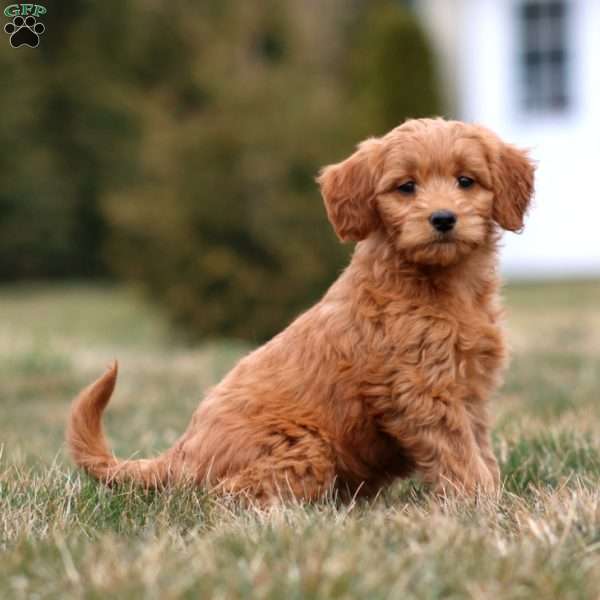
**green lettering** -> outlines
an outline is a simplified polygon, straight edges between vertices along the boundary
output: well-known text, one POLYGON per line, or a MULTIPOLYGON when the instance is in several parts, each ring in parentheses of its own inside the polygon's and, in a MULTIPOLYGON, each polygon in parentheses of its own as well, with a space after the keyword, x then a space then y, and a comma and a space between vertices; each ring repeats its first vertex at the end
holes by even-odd
POLYGON ((14 4, 6 7, 4 11, 4 15, 7 17, 13 17, 19 15, 19 6, 18 4, 14 4))
POLYGON ((33 10, 33 4, 27 4, 23 3, 25 4, 21 4, 21 15, 26 15, 30 14, 33 10))
POLYGON ((36 17, 43 15, 47 13, 47 9, 44 6, 40 5, 35 5, 33 15, 36 17))

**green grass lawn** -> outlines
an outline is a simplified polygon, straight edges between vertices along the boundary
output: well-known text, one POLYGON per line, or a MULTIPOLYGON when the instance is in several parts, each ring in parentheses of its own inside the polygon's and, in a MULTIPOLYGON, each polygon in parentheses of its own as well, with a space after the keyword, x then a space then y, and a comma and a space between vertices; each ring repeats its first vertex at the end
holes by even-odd
POLYGON ((207 344, 190 348, 171 336, 162 318, 125 289, 85 286, 0 288, 0 598, 353 598, 600 599, 600 281, 562 284, 520 285, 506 290, 513 359, 505 386, 496 397, 495 447, 502 467, 504 491, 499 501, 474 505, 436 502, 414 482, 401 482, 372 501, 341 506, 325 503, 308 507, 293 506, 264 513, 240 508, 198 490, 182 489, 156 494, 125 487, 107 490, 74 470, 64 452, 63 433, 70 400, 79 389, 100 374, 113 357, 121 360, 120 380, 105 421, 116 454, 123 456, 152 454, 169 446, 184 428, 203 391, 220 378, 246 349, 242 344, 207 344))

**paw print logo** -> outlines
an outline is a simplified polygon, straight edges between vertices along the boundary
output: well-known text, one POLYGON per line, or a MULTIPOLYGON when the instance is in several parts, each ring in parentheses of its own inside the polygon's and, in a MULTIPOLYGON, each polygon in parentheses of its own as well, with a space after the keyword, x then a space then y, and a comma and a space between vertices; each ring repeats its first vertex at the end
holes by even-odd
POLYGON ((39 36, 44 33, 46 27, 33 16, 31 15, 24 18, 21 16, 15 16, 12 21, 6 24, 4 28, 5 32, 10 35, 10 45, 15 48, 25 45, 34 48, 38 46, 39 42, 39 36))

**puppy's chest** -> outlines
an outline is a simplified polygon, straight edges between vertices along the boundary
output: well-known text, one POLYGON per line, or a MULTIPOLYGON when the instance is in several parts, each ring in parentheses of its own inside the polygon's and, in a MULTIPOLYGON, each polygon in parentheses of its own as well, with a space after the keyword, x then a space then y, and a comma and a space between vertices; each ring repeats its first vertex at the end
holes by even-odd
POLYGON ((392 318, 387 318, 383 324, 385 332, 376 353, 386 361, 389 380, 395 388, 418 388, 433 394, 449 388, 456 390, 460 388, 464 394, 470 395, 483 386, 488 387, 493 384, 504 359, 504 345, 502 328, 496 323, 495 314, 484 307, 464 307, 460 312, 433 305, 416 307, 392 318))

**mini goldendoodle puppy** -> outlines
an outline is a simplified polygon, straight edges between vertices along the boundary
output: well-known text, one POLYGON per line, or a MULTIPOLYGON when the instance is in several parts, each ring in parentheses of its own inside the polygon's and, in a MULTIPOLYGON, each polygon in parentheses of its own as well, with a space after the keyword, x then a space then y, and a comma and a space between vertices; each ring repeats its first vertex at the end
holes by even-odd
POLYGON ((500 229, 519 231, 533 191, 534 168, 527 155, 480 126, 439 119, 409 120, 382 137, 365 140, 347 160, 324 168, 318 178, 329 218, 340 239, 358 241, 350 264, 319 303, 297 318, 287 329, 241 360, 199 405, 188 428, 174 446, 156 458, 118 461, 108 450, 100 419, 118 377, 116 364, 75 399, 70 418, 68 442, 74 461, 101 482, 134 481, 149 487, 191 480, 265 504, 285 499, 315 500, 332 490, 372 493, 393 479, 416 472, 439 493, 495 493, 500 475, 490 444, 487 404, 490 394, 498 386, 507 357, 498 290, 497 251, 500 229))

